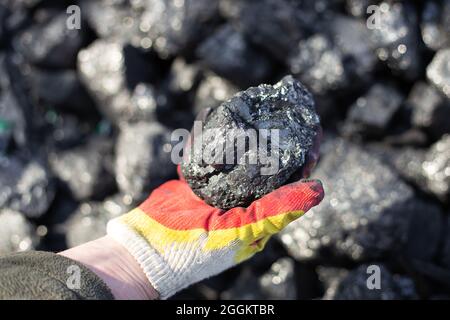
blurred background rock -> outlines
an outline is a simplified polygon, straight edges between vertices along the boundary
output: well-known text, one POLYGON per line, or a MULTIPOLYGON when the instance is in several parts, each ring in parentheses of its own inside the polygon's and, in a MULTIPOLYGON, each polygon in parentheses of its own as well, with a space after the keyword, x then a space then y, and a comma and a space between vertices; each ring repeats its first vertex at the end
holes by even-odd
POLYGON ((240 90, 263 82, 274 83, 287 73, 293 74, 313 92, 325 132, 320 161, 312 176, 322 179, 326 192, 324 201, 269 242, 266 250, 245 263, 183 291, 173 298, 202 299, 444 299, 450 297, 450 1, 295 0, 0 0, 0 254, 36 249, 58 251, 104 235, 107 220, 127 211, 146 197, 151 190, 166 180, 176 177, 176 168, 163 148, 175 128, 190 128, 195 115, 204 108, 216 106, 240 90), (66 8, 73 3, 81 7, 81 29, 68 30, 66 8), (374 264, 381 269, 381 290, 369 290, 366 285, 367 267, 374 264), (377 5, 382 12, 381 28, 370 29, 366 26, 368 5, 377 5))

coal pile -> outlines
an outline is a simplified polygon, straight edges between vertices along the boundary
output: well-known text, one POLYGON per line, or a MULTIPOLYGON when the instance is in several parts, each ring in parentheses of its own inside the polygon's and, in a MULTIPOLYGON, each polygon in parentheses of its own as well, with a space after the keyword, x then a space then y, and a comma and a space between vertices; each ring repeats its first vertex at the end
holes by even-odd
MULTIPOLYGON (((324 133, 319 161, 311 176, 322 180, 326 194, 322 203, 268 242, 266 250, 241 265, 180 292, 173 298, 206 299, 437 299, 450 296, 450 0, 425 0, 420 2, 392 0, 112 0, 8 0, 0 2, 0 254, 36 249, 58 251, 104 235, 106 222, 134 207, 161 183, 178 176, 171 158, 171 133, 178 128, 190 129, 197 115, 222 105, 239 92, 263 84, 273 85, 290 74, 312 94, 324 133), (74 4, 80 7, 80 28, 69 28, 67 7, 74 4), (368 278, 380 271, 379 288, 368 288, 368 278), (380 15, 367 14, 368 5, 375 5, 380 15)), ((260 195, 267 191, 252 187, 260 195)))

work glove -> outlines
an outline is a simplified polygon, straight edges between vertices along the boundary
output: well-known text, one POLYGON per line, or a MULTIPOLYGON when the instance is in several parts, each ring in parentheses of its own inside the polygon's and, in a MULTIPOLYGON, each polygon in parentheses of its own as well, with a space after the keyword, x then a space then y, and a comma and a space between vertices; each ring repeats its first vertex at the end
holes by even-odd
POLYGON ((139 263, 151 284, 158 292, 161 299, 166 299, 182 289, 205 278, 215 275, 249 258, 263 249, 270 237, 281 230, 292 221, 298 218, 321 201, 324 193, 321 183, 317 180, 304 180, 283 186, 255 201, 247 208, 238 207, 226 211, 210 206, 194 194, 186 182, 182 180, 172 180, 155 189, 144 203, 130 212, 109 222, 107 228, 108 234, 125 247, 139 263))

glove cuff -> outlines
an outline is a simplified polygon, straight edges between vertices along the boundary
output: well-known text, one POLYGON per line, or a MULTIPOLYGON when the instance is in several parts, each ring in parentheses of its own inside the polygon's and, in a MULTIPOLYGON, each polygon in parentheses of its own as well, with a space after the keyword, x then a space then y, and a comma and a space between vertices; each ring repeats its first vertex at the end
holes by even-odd
POLYGON ((108 221, 107 228, 107 234, 126 248, 129 253, 136 259, 152 286, 159 294, 159 298, 164 300, 175 294, 177 291, 181 290, 174 281, 176 278, 168 264, 164 260, 162 256, 141 236, 137 232, 120 220, 121 217, 108 221))

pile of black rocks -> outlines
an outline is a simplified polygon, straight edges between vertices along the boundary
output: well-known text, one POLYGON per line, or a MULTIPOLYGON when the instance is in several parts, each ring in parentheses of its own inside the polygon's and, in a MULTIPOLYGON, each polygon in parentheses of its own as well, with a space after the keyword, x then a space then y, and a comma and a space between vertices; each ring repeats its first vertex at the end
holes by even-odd
POLYGON ((450 0, 397 1, 359 0, 5 0, 0 2, 0 254, 34 249, 58 251, 104 235, 106 222, 138 204, 158 185, 177 176, 175 166, 164 148, 175 128, 190 128, 197 113, 208 107, 216 107, 237 92, 262 83, 273 84, 291 73, 313 93, 324 131, 320 162, 312 175, 323 180, 326 196, 322 203, 268 242, 266 250, 245 263, 179 293, 175 298, 202 299, 429 299, 450 298, 450 0), (66 12, 71 4, 80 7, 80 29, 69 27, 68 20, 75 11, 66 12), (369 288, 367 282, 372 270, 381 272, 379 288, 369 288))

